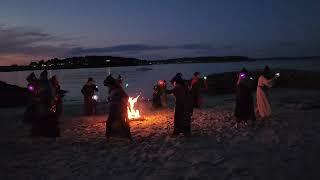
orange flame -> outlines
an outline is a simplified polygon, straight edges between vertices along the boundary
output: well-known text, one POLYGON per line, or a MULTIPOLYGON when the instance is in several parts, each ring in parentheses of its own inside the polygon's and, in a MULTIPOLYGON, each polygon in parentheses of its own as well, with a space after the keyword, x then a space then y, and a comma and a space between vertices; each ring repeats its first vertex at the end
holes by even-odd
POLYGON ((132 98, 134 97, 129 97, 128 103, 129 101, 129 106, 127 108, 128 114, 128 118, 131 119, 137 119, 141 117, 140 114, 139 110, 136 109, 135 111, 134 106, 138 99, 140 95, 136 96, 138 97, 132 98))

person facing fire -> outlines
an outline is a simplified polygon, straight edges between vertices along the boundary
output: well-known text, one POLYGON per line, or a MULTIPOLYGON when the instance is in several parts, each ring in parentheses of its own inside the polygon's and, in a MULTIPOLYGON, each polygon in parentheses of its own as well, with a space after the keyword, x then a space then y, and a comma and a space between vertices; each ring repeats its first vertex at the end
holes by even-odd
POLYGON ((163 107, 167 107, 167 94, 166 92, 167 88, 166 81, 164 80, 159 80, 155 86, 154 84, 153 93, 153 107, 158 108, 163 107))
POLYGON ((166 80, 161 80, 159 81, 160 93, 159 91, 160 95, 160 99, 162 107, 167 107, 167 95, 166 91, 167 89, 167 85, 166 80))
POLYGON ((108 142, 110 137, 118 137, 127 138, 131 140, 131 136, 130 129, 127 112, 127 105, 129 97, 124 90, 120 85, 118 81, 111 76, 113 75, 108 75, 104 81, 104 85, 108 87, 109 89, 109 95, 108 99, 109 109, 109 115, 106 124, 106 134, 107 140, 108 142))
POLYGON ((48 73, 47 71, 43 71, 40 75, 39 82, 39 102, 36 106, 37 116, 33 122, 32 124, 31 135, 34 136, 56 137, 60 137, 60 130, 58 126, 58 117, 57 117, 55 112, 52 107, 53 107, 53 103, 54 97, 51 84, 48 78, 48 73))
POLYGON ((179 78, 183 79, 182 74, 183 73, 178 72, 180 73, 176 73, 176 75, 170 80, 172 81, 170 81, 172 85, 174 84, 174 80, 177 78, 179 78))
POLYGON ((193 104, 194 108, 200 108, 202 103, 201 92, 202 90, 206 90, 208 86, 207 85, 206 78, 204 78, 203 82, 202 79, 200 78, 200 74, 199 72, 195 72, 191 81, 191 88, 193 99, 193 104), (206 88, 203 88, 203 84, 204 86, 206 88))
POLYGON ((88 115, 92 115, 96 113, 96 105, 97 97, 94 93, 98 91, 98 87, 94 84, 94 82, 93 78, 89 77, 85 85, 82 87, 81 92, 83 94, 84 98, 84 106, 85 114, 88 115))
POLYGON ((118 75, 118 79, 117 79, 120 86, 123 87, 123 79, 121 75, 118 75))
POLYGON ((157 84, 153 86, 153 91, 152 106, 155 108, 160 108, 161 106, 160 90, 159 86, 157 85, 159 84, 157 84))
POLYGON ((26 79, 28 82, 27 88, 28 92, 28 103, 25 111, 24 116, 23 122, 30 123, 36 118, 36 107, 37 103, 39 103, 38 93, 39 89, 38 80, 33 71, 30 75, 28 75, 26 79))
POLYGON ((60 116, 62 112, 62 96, 61 91, 60 84, 58 80, 56 75, 55 75, 53 76, 52 76, 50 80, 52 88, 54 98, 54 102, 53 102, 56 109, 56 112, 58 116, 60 116))
POLYGON ((254 108, 253 89, 253 84, 252 79, 249 72, 244 68, 239 72, 236 87, 236 98, 235 115, 237 119, 237 126, 239 122, 240 123, 247 123, 247 120, 251 120, 254 121, 256 120, 254 108))
POLYGON ((169 94, 173 94, 175 97, 175 101, 174 120, 174 130, 173 135, 178 135, 182 133, 187 136, 191 136, 191 117, 193 112, 192 97, 187 85, 180 75, 174 77, 171 81, 173 83, 174 89, 165 91, 169 94))

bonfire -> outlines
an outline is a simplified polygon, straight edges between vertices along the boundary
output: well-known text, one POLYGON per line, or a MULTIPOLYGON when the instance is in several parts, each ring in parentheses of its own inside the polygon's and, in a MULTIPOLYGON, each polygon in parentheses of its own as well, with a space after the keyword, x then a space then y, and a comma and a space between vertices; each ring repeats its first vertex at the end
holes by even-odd
POLYGON ((136 96, 138 97, 132 98, 134 97, 129 97, 128 103, 130 104, 127 106, 128 118, 130 120, 139 119, 141 118, 139 110, 134 107, 140 95, 136 96))

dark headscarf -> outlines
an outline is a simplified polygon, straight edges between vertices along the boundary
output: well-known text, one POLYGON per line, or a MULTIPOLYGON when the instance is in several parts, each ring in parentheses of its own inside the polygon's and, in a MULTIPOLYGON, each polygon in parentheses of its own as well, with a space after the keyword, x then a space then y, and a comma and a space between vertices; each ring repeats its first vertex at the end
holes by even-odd
POLYGON ((37 79, 35 73, 33 72, 29 75, 28 75, 26 79, 29 83, 36 80, 37 79))
POLYGON ((180 79, 184 79, 182 77, 182 73, 178 72, 180 73, 178 73, 170 80, 171 84, 175 83, 173 82, 179 80, 180 79))
POLYGON ((272 74, 270 69, 269 66, 265 66, 264 71, 263 69, 262 75, 267 79, 271 79, 272 78, 272 74))
POLYGON ((87 81, 88 82, 94 82, 93 78, 89 77, 87 81))
POLYGON ((240 73, 244 73, 247 74, 248 72, 246 68, 242 68, 240 72, 240 73))
POLYGON ((116 86, 117 87, 119 85, 116 79, 113 78, 111 74, 109 76, 108 75, 104 81, 104 85, 107 86, 116 86))
POLYGON ((41 72, 40 75, 40 79, 43 80, 48 80, 48 71, 45 70, 41 72))
POLYGON ((185 86, 186 85, 185 82, 181 76, 174 76, 176 77, 172 78, 171 83, 177 82, 175 83, 185 86))

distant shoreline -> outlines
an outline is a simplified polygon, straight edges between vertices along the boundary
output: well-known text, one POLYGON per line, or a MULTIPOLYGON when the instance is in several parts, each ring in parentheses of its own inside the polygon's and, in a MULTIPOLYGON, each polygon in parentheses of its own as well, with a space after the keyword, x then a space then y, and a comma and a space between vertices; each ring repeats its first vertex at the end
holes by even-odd
POLYGON ((180 64, 203 63, 213 63, 236 62, 243 62, 256 61, 247 57, 237 56, 229 56, 217 57, 213 56, 205 57, 181 58, 161 60, 153 60, 155 61, 147 60, 143 60, 131 58, 116 57, 106 56, 86 56, 84 57, 76 57, 64 59, 61 60, 56 58, 45 62, 43 61, 35 62, 31 62, 30 65, 26 65, 22 66, 18 65, 4 66, 0 66, 0 72, 24 71, 37 70, 45 70, 68 69, 98 68, 115 67, 138 66, 160 65, 163 64, 180 64))
POLYGON ((259 58, 252 58, 241 56, 223 56, 219 57, 215 56, 201 57, 188 57, 171 59, 161 60, 141 60, 133 58, 114 57, 108 56, 86 56, 84 57, 75 57, 63 59, 61 60, 56 58, 46 61, 33 62, 28 65, 18 65, 4 66, 0 66, 0 72, 28 71, 45 70, 75 69, 96 68, 118 67, 141 66, 157 65, 168 64, 188 64, 211 63, 217 63, 240 62, 251 62, 255 61, 276 60, 297 60, 316 59, 320 59, 320 56, 300 57, 281 57, 259 58))

